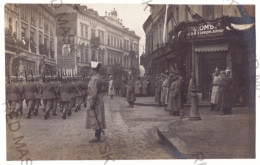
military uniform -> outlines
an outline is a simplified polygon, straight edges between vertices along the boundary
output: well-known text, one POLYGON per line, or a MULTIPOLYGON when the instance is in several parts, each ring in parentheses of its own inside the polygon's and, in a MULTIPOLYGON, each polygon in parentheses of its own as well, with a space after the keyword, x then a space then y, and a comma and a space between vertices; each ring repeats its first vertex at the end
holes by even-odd
POLYGON ((78 91, 76 99, 76 111, 79 110, 81 110, 81 105, 84 101, 85 93, 86 95, 85 90, 86 90, 85 87, 86 89, 85 83, 81 80, 79 79, 77 83, 77 87, 78 91))
POLYGON ((37 91, 36 89, 34 100, 34 113, 33 111, 34 116, 37 116, 38 114, 38 110, 41 103, 41 96, 42 96, 40 92, 41 92, 42 84, 43 83, 39 81, 39 77, 37 75, 34 79, 34 83, 36 87, 37 91))
POLYGON ((17 83, 17 79, 14 77, 12 77, 12 82, 6 85, 6 93, 7 101, 9 105, 10 109, 10 111, 9 115, 12 120, 12 118, 13 115, 17 115, 20 108, 20 104, 19 103, 22 99, 22 95, 23 89, 21 85, 17 83))
POLYGON ((51 82, 54 88, 55 92, 55 98, 53 100, 53 108, 52 106, 53 110, 53 115, 56 116, 57 114, 56 113, 59 97, 60 99, 60 93, 59 92, 60 90, 59 89, 60 83, 57 78, 58 77, 53 77, 52 80, 52 82, 51 82))
POLYGON ((62 106, 62 116, 60 116, 64 119, 66 119, 66 113, 70 112, 69 111, 71 99, 70 93, 72 89, 71 85, 67 82, 68 80, 67 76, 66 78, 65 76, 62 80, 62 84, 61 82, 59 90, 60 92, 60 102, 62 106))
POLYGON ((44 119, 47 119, 49 116, 49 112, 52 108, 53 106, 53 102, 56 97, 55 94, 56 91, 54 86, 53 85, 50 81, 50 77, 45 77, 45 81, 42 85, 42 89, 41 90, 43 102, 47 103, 46 104, 46 108, 44 114, 44 119))
POLYGON ((23 86, 24 97, 26 101, 27 105, 27 110, 26 117, 29 118, 31 117, 31 112, 32 112, 34 108, 35 94, 35 93, 39 92, 37 90, 37 88, 34 82, 33 83, 33 78, 28 76, 27 81, 23 86))

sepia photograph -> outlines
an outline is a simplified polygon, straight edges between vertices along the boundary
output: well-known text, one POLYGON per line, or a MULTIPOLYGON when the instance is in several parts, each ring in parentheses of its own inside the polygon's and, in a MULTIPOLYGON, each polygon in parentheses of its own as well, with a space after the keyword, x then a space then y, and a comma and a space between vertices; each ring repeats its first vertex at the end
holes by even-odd
POLYGON ((226 4, 160 4, 153 4, 149 1, 138 4, 100 4, 86 3, 82 4, 62 3, 26 3, 22 0, 21 3, 7 3, 3 6, 4 10, 4 38, 5 70, 1 73, 5 74, 5 100, 1 100, 5 105, 5 132, 1 133, 6 140, 6 161, 20 161, 30 165, 34 161, 59 160, 104 160, 105 164, 118 160, 194 159, 193 165, 207 165, 206 159, 256 159, 256 71, 258 66, 256 56, 256 29, 255 16, 256 5, 232 3, 226 4))

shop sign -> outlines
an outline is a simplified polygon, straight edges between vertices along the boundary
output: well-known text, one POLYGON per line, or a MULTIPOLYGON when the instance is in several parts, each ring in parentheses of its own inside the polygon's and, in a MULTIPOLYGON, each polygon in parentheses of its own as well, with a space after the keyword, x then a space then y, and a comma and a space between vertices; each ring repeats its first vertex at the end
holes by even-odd
POLYGON ((188 27, 188 31, 187 36, 190 37, 198 37, 206 35, 216 34, 220 34, 224 32, 224 30, 221 25, 220 22, 208 22, 210 23, 201 24, 194 26, 190 26, 188 27))

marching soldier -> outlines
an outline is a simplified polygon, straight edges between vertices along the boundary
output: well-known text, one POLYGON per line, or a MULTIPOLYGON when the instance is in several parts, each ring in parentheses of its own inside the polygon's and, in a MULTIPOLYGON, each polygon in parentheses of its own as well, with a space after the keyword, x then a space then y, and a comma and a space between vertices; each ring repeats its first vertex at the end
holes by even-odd
MULTIPOLYGON (((21 98, 18 102, 18 111, 16 111, 20 113, 20 115, 23 115, 23 102, 25 98, 24 97, 24 93, 21 93, 21 98)), ((27 83, 25 82, 24 81, 25 78, 21 76, 18 78, 18 83, 21 88, 23 87, 23 84, 27 83)))
POLYGON ((35 76, 34 79, 35 85, 37 89, 35 93, 34 102, 34 113, 33 111, 34 116, 37 116, 38 114, 38 110, 41 103, 41 93, 42 83, 39 76, 35 76))
POLYGON ((66 119, 66 113, 70 112, 69 111, 71 99, 70 92, 72 89, 71 90, 71 86, 68 82, 68 77, 64 77, 63 79, 62 77, 62 83, 60 85, 60 89, 59 87, 60 93, 60 102, 62 106, 62 116, 60 116, 64 119, 66 119))
POLYGON ((58 101, 60 97, 59 89, 60 83, 58 80, 58 77, 55 77, 55 76, 51 78, 52 80, 52 82, 51 82, 54 88, 55 94, 55 98, 53 100, 53 114, 52 112, 53 116, 55 116, 58 114, 56 113, 58 101))
MULTIPOLYGON (((68 77, 69 82, 68 80, 70 86, 71 86, 70 94, 71 98, 69 111, 68 112, 68 116, 71 116, 72 114, 72 110, 75 108, 76 104, 77 87, 77 85, 73 79, 72 77, 68 77)), ((76 113, 76 110, 75 111, 76 113)))
POLYGON ((78 80, 77 84, 78 88, 78 93, 76 99, 76 111, 81 110, 81 105, 84 101, 85 93, 86 88, 85 90, 86 87, 85 84, 80 77, 77 78, 78 80))
POLYGON ((92 73, 93 73, 91 78, 88 84, 88 96, 87 101, 88 99, 87 110, 86 125, 86 129, 94 129, 95 131, 95 138, 89 141, 89 143, 96 143, 100 142, 101 138, 101 133, 105 134, 104 133, 103 129, 107 128, 106 127, 105 116, 105 111, 103 97, 103 93, 102 89, 104 84, 99 73, 101 67, 101 63, 97 62, 91 62, 92 73))
POLYGON ((53 105, 53 100, 56 98, 55 93, 56 95, 55 91, 56 92, 54 87, 50 81, 51 78, 49 77, 45 77, 45 81, 42 85, 42 89, 41 90, 43 102, 47 103, 46 104, 46 108, 44 114, 44 119, 50 118, 49 117, 49 111, 52 109, 53 105))
POLYGON ((27 105, 27 109, 26 118, 28 118, 28 120, 31 116, 31 114, 34 108, 34 103, 35 93, 38 93, 37 88, 34 82, 33 83, 33 78, 32 76, 28 76, 27 79, 27 81, 23 86, 24 97, 26 101, 27 105))
POLYGON ((6 104, 9 104, 10 110, 9 114, 8 114, 11 119, 13 119, 13 115, 17 116, 19 109, 20 108, 19 103, 22 99, 22 94, 23 90, 22 86, 17 83, 18 82, 18 78, 14 76, 12 76, 11 79, 11 83, 7 84, 6 87, 6 94, 8 103, 6 104))
POLYGON ((180 93, 181 87, 181 80, 176 72, 172 72, 174 73, 170 73, 170 77, 171 77, 169 82, 170 82, 169 94, 168 103, 168 110, 169 110, 171 115, 175 116, 179 116, 179 114, 181 107, 181 91, 180 93))

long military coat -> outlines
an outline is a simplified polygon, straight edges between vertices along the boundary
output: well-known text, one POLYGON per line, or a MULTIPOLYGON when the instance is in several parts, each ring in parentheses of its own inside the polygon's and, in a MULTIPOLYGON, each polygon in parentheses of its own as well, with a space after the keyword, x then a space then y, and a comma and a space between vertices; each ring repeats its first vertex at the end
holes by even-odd
POLYGON ((162 79, 160 78, 156 81, 155 86, 155 102, 159 102, 161 97, 162 83, 162 79))
POLYGON ((97 74, 92 76, 88 84, 87 110, 86 121, 86 129, 95 129, 93 130, 100 129, 104 129, 106 128, 105 115, 104 103, 103 96, 103 87, 104 83, 101 78, 99 74, 97 74))
POLYGON ((126 88, 127 86, 126 94, 126 98, 128 103, 131 102, 132 102, 136 101, 135 90, 135 80, 132 78, 130 78, 127 83, 126 88))
POLYGON ((181 107, 181 94, 180 90, 181 86, 181 80, 179 78, 175 78, 172 82, 170 87, 169 90, 169 97, 167 109, 171 111, 179 111, 181 107))

